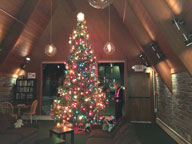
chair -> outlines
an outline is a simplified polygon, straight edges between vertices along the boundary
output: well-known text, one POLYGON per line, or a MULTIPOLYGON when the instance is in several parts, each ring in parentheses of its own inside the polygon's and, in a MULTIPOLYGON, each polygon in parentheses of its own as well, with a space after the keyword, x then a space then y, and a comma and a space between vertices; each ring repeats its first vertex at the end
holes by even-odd
POLYGON ((13 105, 9 102, 4 102, 0 104, 0 111, 5 114, 7 114, 16 118, 17 120, 17 114, 14 114, 14 109, 13 105))
MULTIPOLYGON (((37 100, 34 100, 30 108, 29 112, 26 112, 22 114, 25 115, 29 115, 31 123, 32 125, 32 115, 35 115, 36 114, 36 110, 38 102, 37 100)), ((36 120, 36 124, 37 123, 37 119, 35 116, 36 120)))

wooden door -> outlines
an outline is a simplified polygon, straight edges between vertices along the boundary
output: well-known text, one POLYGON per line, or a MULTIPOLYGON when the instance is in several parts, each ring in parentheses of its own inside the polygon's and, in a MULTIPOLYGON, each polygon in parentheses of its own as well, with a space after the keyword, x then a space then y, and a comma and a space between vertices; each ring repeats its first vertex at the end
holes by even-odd
POLYGON ((153 106, 152 87, 152 80, 149 73, 132 73, 128 75, 128 115, 131 121, 137 121, 153 122, 154 116, 153 110, 153 106))

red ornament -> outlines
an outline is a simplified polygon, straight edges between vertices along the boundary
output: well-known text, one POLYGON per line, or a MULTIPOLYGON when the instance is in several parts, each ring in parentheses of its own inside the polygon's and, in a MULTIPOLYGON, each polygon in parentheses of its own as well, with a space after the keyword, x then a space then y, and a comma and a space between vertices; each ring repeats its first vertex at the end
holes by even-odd
POLYGON ((74 63, 73 68, 76 69, 77 67, 76 63, 75 65, 74 63))
POLYGON ((81 83, 81 86, 84 86, 84 83, 81 83))
POLYGON ((100 115, 99 120, 102 120, 104 118, 101 116, 100 115))
POLYGON ((155 91, 155 95, 159 94, 157 93, 159 92, 155 91))
POLYGON ((94 113, 90 110, 89 112, 89 116, 92 116, 93 114, 94 113))

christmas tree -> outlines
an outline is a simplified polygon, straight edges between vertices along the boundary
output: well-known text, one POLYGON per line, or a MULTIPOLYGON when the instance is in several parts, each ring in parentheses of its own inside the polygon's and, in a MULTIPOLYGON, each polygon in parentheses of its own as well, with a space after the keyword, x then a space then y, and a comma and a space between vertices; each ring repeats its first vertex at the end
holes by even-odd
POLYGON ((92 123, 96 123, 102 118, 98 118, 98 113, 105 108, 106 103, 108 103, 108 100, 105 95, 102 91, 102 88, 98 86, 99 82, 97 76, 97 65, 96 58, 94 54, 93 50, 89 42, 89 35, 87 29, 86 22, 84 19, 84 14, 80 12, 77 16, 77 25, 71 36, 69 37, 70 51, 70 56, 68 60, 64 63, 66 68, 65 75, 66 73, 66 78, 64 82, 64 86, 59 88, 60 97, 54 101, 52 106, 50 115, 56 120, 61 123, 65 120, 77 125, 81 124, 92 123))

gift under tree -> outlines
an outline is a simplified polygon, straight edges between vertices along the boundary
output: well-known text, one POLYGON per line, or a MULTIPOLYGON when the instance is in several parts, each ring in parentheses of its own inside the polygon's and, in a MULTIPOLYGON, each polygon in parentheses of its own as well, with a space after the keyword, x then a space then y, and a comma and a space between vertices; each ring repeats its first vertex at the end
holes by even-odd
POLYGON ((64 86, 60 87, 59 91, 60 97, 54 101, 52 106, 50 115, 58 122, 61 123, 68 121, 73 124, 80 125, 88 123, 92 124, 97 122, 103 118, 98 118, 99 111, 103 110, 108 102, 105 95, 102 91, 102 88, 98 86, 99 82, 97 76, 97 65, 96 58, 94 55, 93 49, 89 42, 89 35, 87 29, 86 22, 84 19, 84 14, 80 12, 77 16, 77 25, 73 32, 69 38, 70 50, 69 59, 64 63, 66 68, 65 75, 66 73, 66 78, 64 82, 64 86))

